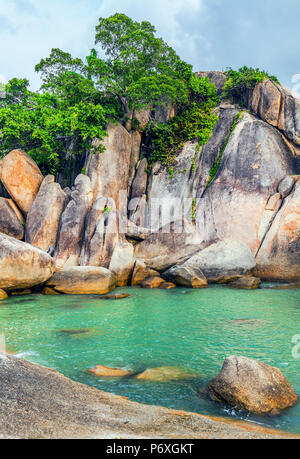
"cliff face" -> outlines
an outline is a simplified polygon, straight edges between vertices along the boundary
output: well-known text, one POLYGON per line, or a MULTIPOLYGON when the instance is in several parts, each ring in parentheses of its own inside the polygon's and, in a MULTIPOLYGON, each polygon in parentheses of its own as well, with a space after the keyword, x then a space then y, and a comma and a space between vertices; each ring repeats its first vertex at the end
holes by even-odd
MULTIPOLYGON (((167 258, 173 264, 182 263, 194 254, 219 241, 231 239, 248 245, 256 262, 255 275, 268 280, 300 280, 300 174, 300 100, 293 97, 286 88, 267 80, 245 95, 246 108, 223 102, 217 108, 219 119, 207 144, 200 148, 195 142, 187 142, 170 167, 159 163, 149 166, 143 152, 140 133, 126 129, 120 124, 108 126, 108 136, 105 140, 106 150, 101 154, 88 154, 85 166, 85 175, 78 176, 72 189, 58 189, 47 198, 52 211, 45 212, 45 189, 54 183, 48 177, 36 195, 36 190, 25 190, 34 200, 27 219, 25 240, 51 253, 61 267, 76 266, 102 266, 108 268, 113 256, 131 267, 138 260, 146 259, 146 267, 153 268, 151 261, 151 248, 154 257, 161 256, 164 260, 161 271, 165 270, 167 258), (128 260, 128 243, 135 245, 135 254, 128 260), (35 234, 35 229, 46 225, 49 229, 35 234), (216 171, 212 181, 212 167, 216 171), (55 224, 50 220, 53 214, 55 224)), ((225 77, 221 72, 207 72, 209 77, 221 92, 225 77)), ((18 160, 18 177, 28 176, 28 158, 24 156, 24 162, 18 160)), ((5 165, 11 152, 2 163, 1 180, 8 190, 5 165)), ((19 197, 12 196, 22 210, 21 191, 19 197)), ((140 117, 145 120, 149 114, 146 110, 140 117)), ((170 110, 166 110, 163 117, 170 116, 170 110)))

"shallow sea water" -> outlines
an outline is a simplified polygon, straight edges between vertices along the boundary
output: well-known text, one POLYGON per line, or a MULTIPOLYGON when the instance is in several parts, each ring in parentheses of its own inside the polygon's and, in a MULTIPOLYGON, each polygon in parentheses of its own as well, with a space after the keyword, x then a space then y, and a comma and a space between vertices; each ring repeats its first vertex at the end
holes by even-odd
POLYGON ((276 417, 256 417, 230 409, 209 400, 200 391, 220 370, 224 359, 231 355, 241 355, 254 358, 277 367, 282 371, 296 391, 300 395, 300 358, 293 357, 293 337, 300 334, 300 289, 273 289, 271 284, 265 284, 263 288, 254 291, 238 290, 223 286, 212 286, 207 289, 195 290, 180 288, 169 290, 130 288, 119 289, 113 293, 129 292, 131 297, 120 300, 104 300, 96 296, 51 296, 35 295, 9 298, 0 304, 0 334, 4 333, 7 348, 23 358, 55 369, 75 380, 103 390, 125 396, 134 401, 206 414, 245 419, 275 428, 300 434, 300 404, 276 417), (133 378, 100 379, 86 371, 96 365, 122 368, 137 372, 150 368, 165 366, 179 367, 197 376, 188 380, 165 382, 140 381, 133 378), (66 330, 85 329, 83 333, 69 334, 66 330))

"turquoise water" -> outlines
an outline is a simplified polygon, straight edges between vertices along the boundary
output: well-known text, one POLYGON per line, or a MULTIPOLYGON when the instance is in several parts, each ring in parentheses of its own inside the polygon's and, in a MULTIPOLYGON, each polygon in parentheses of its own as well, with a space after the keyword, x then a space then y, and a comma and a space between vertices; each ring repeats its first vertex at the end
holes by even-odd
POLYGON ((0 332, 5 334, 7 347, 19 356, 34 362, 54 368, 70 378, 103 390, 126 396, 135 401, 208 414, 241 418, 300 434, 300 404, 281 415, 273 418, 250 416, 230 410, 197 394, 219 371, 225 358, 233 354, 242 355, 255 358, 280 369, 300 395, 300 360, 292 357, 292 337, 300 333, 300 290, 263 288, 253 291, 239 290, 218 286, 201 290, 176 289, 170 290, 145 290, 138 288, 121 288, 118 292, 129 292, 131 297, 120 300, 103 300, 96 296, 49 296, 35 295, 7 299, 0 304, 0 332), (124 368, 136 372, 159 366, 175 366, 197 374, 197 378, 167 383, 136 380, 132 378, 112 379, 99 379, 85 370, 98 364, 111 367, 124 368), (69 335, 61 329, 89 329, 86 333, 69 335))

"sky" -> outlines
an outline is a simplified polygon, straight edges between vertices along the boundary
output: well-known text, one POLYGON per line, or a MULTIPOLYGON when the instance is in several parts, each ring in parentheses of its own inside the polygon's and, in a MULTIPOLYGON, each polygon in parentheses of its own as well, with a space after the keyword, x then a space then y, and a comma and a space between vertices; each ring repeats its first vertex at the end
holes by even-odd
POLYGON ((30 79, 32 89, 38 89, 40 84, 39 77, 33 69, 40 59, 48 56, 52 48, 59 48, 83 59, 94 45, 95 28, 99 17, 107 17, 117 12, 123 12, 136 21, 148 20, 156 27, 158 35, 174 48, 182 59, 193 65, 195 71, 204 70, 224 70, 229 67, 236 69, 244 65, 261 68, 277 76, 282 83, 300 93, 300 29, 299 25, 300 7, 300 0, 0 0, 0 81, 6 81, 14 77, 30 79))

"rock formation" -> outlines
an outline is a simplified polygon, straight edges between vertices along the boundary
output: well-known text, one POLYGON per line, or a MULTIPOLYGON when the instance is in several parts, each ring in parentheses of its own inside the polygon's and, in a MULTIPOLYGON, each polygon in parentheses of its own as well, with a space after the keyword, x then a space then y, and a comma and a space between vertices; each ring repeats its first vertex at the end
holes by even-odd
MULTIPOLYGON (((244 94, 245 108, 223 100, 216 110, 219 118, 206 145, 200 147, 197 142, 187 141, 170 166, 159 163, 149 164, 144 149, 142 128, 149 119, 167 120, 176 113, 172 107, 150 108, 134 114, 141 126, 134 130, 133 123, 108 125, 102 153, 94 150, 100 144, 96 139, 85 163, 85 174, 78 175, 71 189, 62 189, 52 176, 44 178, 33 160, 25 152, 14 150, 2 159, 0 167, 1 182, 12 199, 0 197, 0 232, 23 241, 25 225, 25 241, 48 252, 55 260, 57 269, 76 267, 107 268, 115 274, 117 285, 138 285, 147 278, 161 273, 165 280, 187 287, 204 287, 209 282, 228 282, 247 275, 247 280, 238 282, 237 286, 250 285, 249 276, 270 280, 298 281, 300 277, 300 222, 299 218, 300 128, 300 102, 285 88, 268 79, 244 94)), ((199 72, 201 76, 208 76, 221 94, 225 78, 223 72, 199 72)))
POLYGON ((55 264, 53 259, 45 252, 26 243, 0 233, 0 288, 6 290, 23 289, 37 285, 44 282, 50 278, 55 269, 55 264))
POLYGON ((297 395, 284 376, 278 369, 255 360, 244 357, 231 356, 225 360, 221 372, 208 384, 208 393, 212 399, 256 414, 266 414, 275 415, 279 413, 283 410, 293 406, 297 403, 298 399, 297 395))

